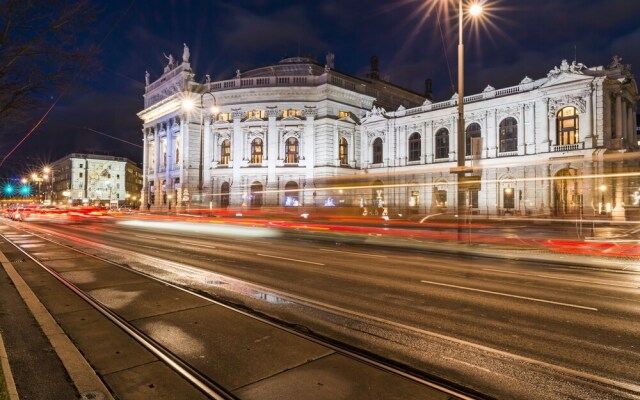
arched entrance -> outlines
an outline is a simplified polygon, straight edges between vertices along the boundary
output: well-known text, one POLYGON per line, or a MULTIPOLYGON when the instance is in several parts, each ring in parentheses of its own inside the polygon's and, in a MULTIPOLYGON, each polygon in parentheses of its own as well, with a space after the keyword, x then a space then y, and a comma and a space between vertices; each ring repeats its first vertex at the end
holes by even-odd
POLYGON ((254 182, 251 186, 251 203, 250 201, 251 208, 258 208, 262 207, 263 203, 263 185, 259 182, 254 182))
POLYGON ((298 189, 299 187, 297 183, 293 181, 288 181, 285 186, 284 205, 287 206, 300 206, 299 198, 299 194, 298 189))
POLYGON ((553 212, 555 216, 574 215, 582 215, 583 207, 583 201, 582 180, 579 179, 578 170, 571 168, 565 168, 557 172, 554 179, 553 202, 553 212))
POLYGON ((230 199, 229 195, 230 191, 230 187, 229 182, 223 182, 221 186, 220 193, 220 207, 223 208, 227 208, 229 205, 230 199))

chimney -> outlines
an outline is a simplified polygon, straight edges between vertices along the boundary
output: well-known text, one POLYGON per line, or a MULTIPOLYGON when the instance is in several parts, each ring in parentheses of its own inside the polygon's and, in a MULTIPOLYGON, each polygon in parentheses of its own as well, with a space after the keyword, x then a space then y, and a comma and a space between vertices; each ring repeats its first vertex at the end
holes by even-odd
POLYGON ((372 56, 370 61, 371 65, 370 73, 366 75, 368 78, 378 80, 380 79, 378 65, 378 57, 376 56, 372 56))
POLYGON ((431 101, 432 99, 432 78, 431 80, 430 78, 425 80, 425 90, 424 95, 427 99, 431 101))

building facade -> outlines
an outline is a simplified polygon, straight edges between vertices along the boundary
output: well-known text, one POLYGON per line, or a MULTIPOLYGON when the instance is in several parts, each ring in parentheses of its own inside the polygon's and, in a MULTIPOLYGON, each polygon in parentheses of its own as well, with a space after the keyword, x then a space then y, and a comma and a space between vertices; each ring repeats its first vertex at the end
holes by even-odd
POLYGON ((133 162, 125 158, 93 154, 72 153, 54 162, 51 167, 52 175, 52 195, 53 203, 62 204, 109 206, 135 205, 139 204, 142 186, 142 170, 133 162))
POLYGON ((617 56, 607 67, 587 67, 579 63, 563 61, 541 79, 525 78, 515 86, 499 89, 489 86, 481 93, 465 97, 465 119, 466 163, 473 168, 474 184, 464 191, 458 190, 456 175, 451 173, 457 158, 457 96, 438 103, 379 79, 376 59, 366 79, 334 71, 331 56, 324 67, 307 58, 288 58, 277 64, 244 72, 226 81, 196 83, 188 59, 166 67, 163 75, 153 83, 147 78, 145 109, 138 114, 143 121, 144 155, 143 201, 156 208, 195 206, 213 208, 290 207, 342 207, 356 214, 429 214, 454 211, 462 204, 474 214, 491 215, 513 214, 534 215, 601 215, 623 220, 637 213, 639 197, 636 119, 638 96, 637 85, 628 68, 617 56))

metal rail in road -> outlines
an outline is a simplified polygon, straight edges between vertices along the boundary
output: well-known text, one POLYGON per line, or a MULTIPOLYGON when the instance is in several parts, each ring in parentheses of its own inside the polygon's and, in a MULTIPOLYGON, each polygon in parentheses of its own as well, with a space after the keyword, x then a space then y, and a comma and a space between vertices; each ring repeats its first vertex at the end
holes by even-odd
MULTIPOLYGON (((141 272, 99 256, 80 250, 12 224, 13 228, 25 232, 56 245, 85 256, 108 263, 128 272, 144 278, 184 292, 252 319, 256 320, 333 350, 337 353, 397 376, 441 392, 451 399, 467 400, 488 398, 483 395, 447 382, 439 381, 437 377, 422 375, 408 367, 400 365, 344 344, 294 329, 287 325, 216 300, 192 290, 141 272)), ((138 328, 113 311, 71 282, 30 254, 4 235, 0 234, 5 240, 54 277, 60 282, 152 353, 203 393, 213 399, 220 400, 239 399, 232 392, 211 379, 138 328)))

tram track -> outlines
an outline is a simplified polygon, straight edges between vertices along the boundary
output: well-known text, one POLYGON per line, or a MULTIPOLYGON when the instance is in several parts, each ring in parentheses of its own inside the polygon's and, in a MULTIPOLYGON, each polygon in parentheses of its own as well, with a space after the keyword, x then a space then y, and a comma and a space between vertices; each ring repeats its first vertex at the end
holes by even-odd
MULTIPOLYGON (((122 264, 74 247, 26 229, 16 227, 14 223, 12 227, 70 251, 109 264, 129 273, 183 292, 252 319, 325 347, 341 355, 418 384, 441 392, 450 398, 462 400, 488 398, 479 393, 419 373, 411 368, 378 357, 349 345, 325 338, 273 318, 236 305, 212 298, 206 294, 156 277, 122 264)), ((216 399, 239 399, 236 395, 157 341, 152 337, 98 300, 24 249, 4 234, 0 234, 5 240, 109 320, 128 335, 134 339, 209 398, 216 399)), ((94 243, 94 245, 104 248, 109 246, 94 243)), ((89 244, 88 240, 79 239, 89 244)))

